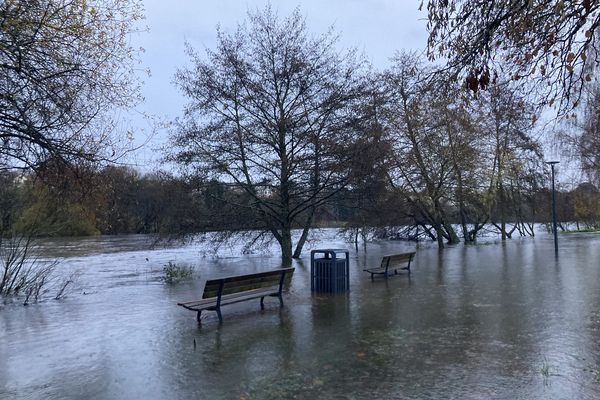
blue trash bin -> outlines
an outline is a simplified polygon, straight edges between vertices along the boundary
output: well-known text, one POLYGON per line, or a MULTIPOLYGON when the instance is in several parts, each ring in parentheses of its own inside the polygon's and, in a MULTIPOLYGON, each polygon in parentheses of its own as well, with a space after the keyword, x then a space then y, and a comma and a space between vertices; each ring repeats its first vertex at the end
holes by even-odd
POLYGON ((319 249, 311 251, 311 291, 327 293, 341 293, 349 290, 349 251, 344 249, 319 249), (315 257, 321 253, 324 257, 315 257), (342 254, 345 256, 343 259, 342 254))

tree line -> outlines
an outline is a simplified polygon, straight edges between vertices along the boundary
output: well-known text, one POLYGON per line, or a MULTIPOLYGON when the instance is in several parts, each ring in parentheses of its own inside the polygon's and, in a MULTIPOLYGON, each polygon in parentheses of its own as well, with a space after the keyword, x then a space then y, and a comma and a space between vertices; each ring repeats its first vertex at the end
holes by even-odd
MULTIPOLYGON (((45 168, 36 174, 0 172, 0 232, 32 233, 38 236, 74 236, 128 234, 154 234, 170 237, 212 231, 260 231, 266 228, 260 214, 249 212, 253 206, 253 198, 236 185, 215 181, 203 181, 195 177, 185 177, 164 172, 142 174, 128 166, 107 166, 101 169, 73 170, 45 168)), ((376 231, 379 237, 415 240, 439 240, 434 226, 424 215, 424 205, 418 202, 430 201, 416 198, 414 192, 405 191, 382 179, 364 180, 361 186, 349 185, 331 196, 330 200, 313 215, 313 226, 342 228, 359 234, 365 231, 376 231)), ((454 232, 455 241, 474 242, 482 229, 502 234, 505 238, 535 235, 533 223, 548 223, 551 219, 550 190, 544 186, 515 185, 506 187, 506 193, 498 194, 488 214, 466 213, 465 209, 474 210, 481 206, 485 192, 461 200, 450 196, 442 204, 439 213, 444 216, 444 233, 454 232)), ((592 184, 584 183, 569 191, 559 190, 557 196, 559 227, 566 231, 566 222, 576 223, 577 229, 600 229, 600 191, 592 184)), ((300 230, 304 227, 299 224, 291 227, 300 230)), ((443 237, 445 242, 451 242, 449 235, 443 237)))

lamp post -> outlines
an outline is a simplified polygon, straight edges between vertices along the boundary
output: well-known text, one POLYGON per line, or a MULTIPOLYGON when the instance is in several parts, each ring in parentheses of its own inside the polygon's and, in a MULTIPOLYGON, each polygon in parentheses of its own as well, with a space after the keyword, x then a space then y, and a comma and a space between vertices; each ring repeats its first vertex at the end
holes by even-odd
POLYGON ((558 255, 558 248, 557 229, 556 206, 555 182, 555 164, 559 164, 559 161, 547 161, 546 163, 551 166, 552 182, 552 208, 553 226, 554 246, 555 250, 555 254, 558 255))

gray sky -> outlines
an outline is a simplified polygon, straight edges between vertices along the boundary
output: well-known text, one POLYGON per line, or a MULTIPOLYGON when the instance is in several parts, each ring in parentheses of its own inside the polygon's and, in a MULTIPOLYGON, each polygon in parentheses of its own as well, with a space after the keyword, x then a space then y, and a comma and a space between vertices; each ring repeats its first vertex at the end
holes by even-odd
MULTIPOLYGON (((245 19, 247 11, 265 7, 267 0, 238 1, 234 0, 145 0, 146 22, 149 32, 133 36, 133 44, 144 48, 146 52, 142 56, 142 68, 150 68, 151 76, 144 78, 143 94, 146 101, 136 110, 171 121, 181 113, 186 100, 172 84, 173 76, 177 68, 185 65, 187 61, 184 51, 184 44, 187 39, 196 49, 215 48, 217 24, 225 31, 233 31, 238 23, 245 19)), ((283 16, 288 15, 297 5, 306 17, 309 29, 316 34, 324 33, 332 24, 340 35, 340 48, 355 47, 364 53, 376 69, 384 69, 394 52, 401 49, 423 51, 426 43, 426 11, 418 11, 419 0, 304 0, 282 1, 271 0, 271 4, 283 16)), ((136 152, 133 162, 143 171, 151 171, 158 167, 160 155, 155 149, 167 140, 166 131, 159 131, 144 148, 136 152)), ((136 143, 141 143, 151 129, 148 123, 135 116, 132 121, 136 143)))

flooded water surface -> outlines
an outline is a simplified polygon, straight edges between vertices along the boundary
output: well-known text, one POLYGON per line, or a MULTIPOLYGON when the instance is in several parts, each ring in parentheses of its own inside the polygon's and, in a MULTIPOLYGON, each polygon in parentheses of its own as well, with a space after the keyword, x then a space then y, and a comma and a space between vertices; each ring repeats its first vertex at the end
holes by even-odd
MULTIPOLYGON (((398 242, 370 243, 367 253, 350 251, 350 292, 346 295, 331 296, 310 294, 310 252, 294 264, 296 270, 282 310, 275 299, 268 299, 262 312, 258 300, 223 307, 223 325, 208 311, 199 329, 194 313, 176 306, 177 301, 200 299, 205 279, 279 268, 277 255, 239 255, 226 251, 216 258, 204 253, 201 246, 148 250, 149 239, 139 236, 46 242, 47 255, 62 258, 60 268, 81 271, 78 289, 61 301, 49 300, 25 307, 15 302, 0 306, 0 399, 476 399, 600 399, 600 236, 591 234, 561 235, 559 258, 555 257, 550 236, 473 246, 456 246, 439 251, 432 245, 419 246, 411 274, 371 280, 362 268, 377 265, 383 255, 415 249, 413 244, 398 242), (196 265, 195 280, 173 286, 161 282, 162 266, 169 261, 196 265)), ((351 246, 332 239, 312 244, 313 248, 351 246)))

